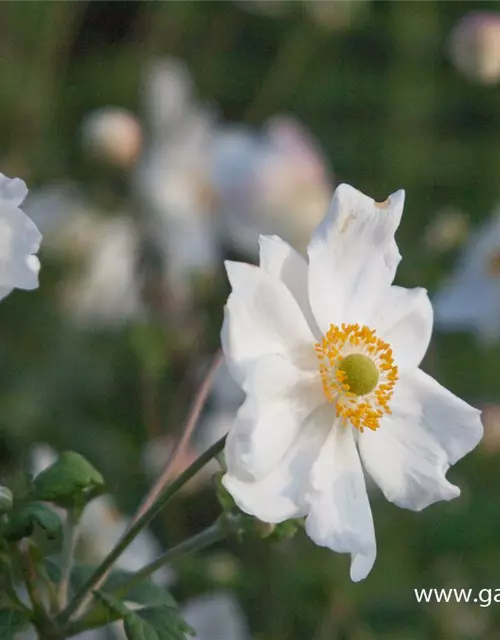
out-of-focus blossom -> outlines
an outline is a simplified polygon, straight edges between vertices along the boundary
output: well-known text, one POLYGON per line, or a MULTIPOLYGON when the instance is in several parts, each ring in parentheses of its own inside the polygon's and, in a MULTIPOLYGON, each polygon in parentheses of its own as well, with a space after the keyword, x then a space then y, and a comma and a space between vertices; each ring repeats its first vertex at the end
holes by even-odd
POLYGON ((127 110, 115 107, 105 107, 91 112, 84 120, 82 126, 82 140, 84 148, 91 157, 109 164, 125 168, 132 167, 138 159, 142 145, 142 128, 137 118, 127 110))
POLYGON ((482 415, 484 427, 484 437, 481 444, 481 448, 488 453, 496 453, 500 452, 500 405, 496 404, 488 404, 482 407, 482 415))
POLYGON ((216 592, 191 599, 183 606, 182 613, 184 618, 196 633, 194 640, 250 640, 250 632, 244 615, 235 599, 230 593, 216 592))
POLYGON ((300 249, 305 249, 308 237, 323 215, 331 196, 332 182, 323 156, 318 146, 309 133, 304 130, 300 124, 291 118, 282 116, 271 119, 262 132, 243 127, 235 127, 220 131, 215 141, 213 165, 213 182, 222 216, 222 231, 227 243, 249 256, 255 257, 259 233, 277 234, 300 249))
POLYGON ((36 254, 40 246, 41 234, 33 221, 20 208, 27 195, 28 191, 24 182, 17 178, 11 179, 0 173, 0 300, 8 295, 14 288, 30 290, 38 288, 38 275, 40 264, 36 254))
POLYGON ((181 303, 190 297, 191 279, 193 275, 212 273, 215 269, 218 257, 215 235, 212 222, 213 196, 210 184, 210 155, 214 119, 211 110, 198 104, 193 95, 192 83, 187 69, 179 60, 163 59, 153 63, 146 74, 144 92, 145 99, 144 110, 148 125, 148 140, 136 172, 135 185, 138 197, 152 216, 152 236, 159 249, 163 251, 169 289, 175 300, 181 303))
POLYGON ((426 247, 431 251, 435 253, 445 253, 455 248, 464 242, 469 232, 469 227, 466 215, 461 211, 452 207, 449 207, 437 212, 431 223, 426 227, 424 240, 426 247))
POLYGON ((500 13, 488 12, 473 12, 464 16, 451 32, 449 45, 451 58, 459 70, 471 80, 484 84, 495 84, 500 78, 500 13))
POLYGON ((246 11, 275 17, 281 17, 292 11, 296 11, 297 5, 301 4, 304 11, 311 21, 319 26, 337 30, 346 28, 350 26, 367 4, 365 0, 304 0, 300 3, 295 0, 237 0, 238 5, 246 11))
POLYGON ((91 325, 116 326, 123 322, 140 317, 142 308, 137 273, 139 242, 134 225, 129 218, 123 216, 99 220, 99 233, 86 259, 81 272, 65 282, 62 294, 63 303, 76 320, 91 325))
POLYGON ((62 184, 47 187, 33 193, 27 202, 27 210, 43 231, 46 239, 45 248, 68 263, 68 272, 60 284, 60 301, 62 310, 80 324, 92 326, 115 326, 141 316, 140 284, 137 275, 138 254, 140 241, 135 227, 130 218, 120 215, 105 217, 90 205, 76 185, 62 184))
POLYGON ((463 251, 455 271, 442 285, 435 295, 433 301, 437 328, 446 331, 471 331, 487 342, 500 338, 500 212, 496 212, 470 239, 463 251))
POLYGON ((247 394, 227 438, 225 449, 227 471, 222 482, 242 510, 270 524, 306 516, 305 530, 314 543, 351 556, 351 579, 358 582, 368 576, 376 557, 375 532, 363 469, 374 479, 388 500, 401 507, 419 511, 433 503, 458 497, 460 490, 446 479, 448 468, 473 449, 483 437, 479 411, 451 393, 419 368, 432 336, 433 313, 426 291, 392 285, 401 256, 394 237, 403 212, 404 192, 399 190, 381 204, 345 184, 337 188, 330 209, 308 243, 308 262, 277 236, 260 238, 260 266, 226 261, 226 267, 232 290, 226 306, 221 338, 230 372, 247 394))

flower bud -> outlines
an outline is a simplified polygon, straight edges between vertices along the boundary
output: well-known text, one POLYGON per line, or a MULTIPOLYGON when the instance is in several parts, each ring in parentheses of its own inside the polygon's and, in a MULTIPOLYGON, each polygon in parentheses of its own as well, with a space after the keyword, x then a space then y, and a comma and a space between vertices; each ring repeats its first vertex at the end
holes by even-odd
POLYGON ((123 109, 111 107, 107 107, 91 112, 85 119, 82 126, 82 136, 84 149, 93 158, 117 167, 128 168, 134 165, 138 158, 142 145, 142 127, 134 115, 123 109))

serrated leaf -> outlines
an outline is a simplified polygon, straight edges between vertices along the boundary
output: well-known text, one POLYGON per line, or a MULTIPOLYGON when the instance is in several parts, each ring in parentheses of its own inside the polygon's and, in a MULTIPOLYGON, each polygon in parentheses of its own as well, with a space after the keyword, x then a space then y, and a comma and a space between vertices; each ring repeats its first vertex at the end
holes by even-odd
POLYGON ((161 640, 153 627, 139 616, 132 612, 130 612, 124 619, 124 630, 128 640, 161 640))
POLYGON ((0 533, 6 540, 12 541, 16 541, 32 535, 36 525, 40 526, 46 533, 48 538, 55 538, 60 534, 62 526, 59 516, 51 509, 46 505, 36 502, 31 502, 13 510, 9 515, 8 521, 1 526, 0 533))
POLYGON ((36 477, 33 483, 36 497, 41 500, 55 503, 66 508, 77 507, 81 508, 90 500, 104 491, 105 484, 102 475, 81 455, 72 451, 62 453, 56 462, 46 469, 36 477))
POLYGON ((94 592, 95 597, 108 609, 113 613, 117 615, 121 618, 125 618, 129 614, 129 610, 126 606, 120 599, 113 596, 102 591, 99 590, 94 592))
POLYGON ((136 612, 135 614, 139 616, 153 628, 157 634, 159 640, 186 640, 186 637, 195 635, 194 630, 187 624, 178 611, 167 607, 147 607, 136 612))
POLYGON ((0 638, 3 640, 13 640, 16 635, 30 624, 30 620, 26 614, 19 610, 11 608, 0 609, 0 638))

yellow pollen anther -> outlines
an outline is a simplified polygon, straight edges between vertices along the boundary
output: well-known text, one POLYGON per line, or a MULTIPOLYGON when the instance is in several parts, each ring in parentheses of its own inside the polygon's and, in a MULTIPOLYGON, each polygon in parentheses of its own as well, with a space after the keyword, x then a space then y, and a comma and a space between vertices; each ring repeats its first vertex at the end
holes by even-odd
POLYGON ((380 425, 380 421, 383 416, 391 413, 389 405, 398 376, 398 369, 394 362, 392 350, 389 344, 377 337, 375 331, 364 325, 353 324, 331 325, 321 341, 314 346, 320 363, 319 368, 324 393, 328 401, 336 405, 336 414, 345 424, 349 422, 361 432, 366 428, 376 430, 380 425))

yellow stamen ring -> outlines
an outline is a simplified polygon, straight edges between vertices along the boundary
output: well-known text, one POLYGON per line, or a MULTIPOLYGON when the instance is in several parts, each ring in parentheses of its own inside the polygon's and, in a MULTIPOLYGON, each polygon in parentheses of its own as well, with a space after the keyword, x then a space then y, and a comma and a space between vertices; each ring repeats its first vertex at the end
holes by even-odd
POLYGON ((366 428, 376 431, 383 415, 392 413, 389 406, 398 376, 398 369, 394 362, 392 350, 389 344, 376 336, 375 331, 364 325, 354 324, 342 324, 342 326, 331 325, 321 341, 314 346, 320 362, 319 369, 322 380, 324 394, 328 401, 336 405, 336 413, 346 425, 348 421, 361 432, 366 428))

